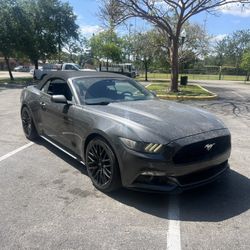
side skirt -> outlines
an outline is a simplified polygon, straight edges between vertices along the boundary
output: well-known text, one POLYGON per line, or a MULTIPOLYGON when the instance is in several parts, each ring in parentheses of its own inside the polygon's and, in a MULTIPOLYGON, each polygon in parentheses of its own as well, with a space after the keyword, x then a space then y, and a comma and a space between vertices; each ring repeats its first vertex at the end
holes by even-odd
POLYGON ((65 149, 60 146, 46 137, 42 135, 40 135, 40 137, 47 141, 49 143, 57 148, 63 152, 68 155, 72 158, 78 161, 82 164, 85 165, 85 163, 80 159, 74 155, 69 152, 65 149))

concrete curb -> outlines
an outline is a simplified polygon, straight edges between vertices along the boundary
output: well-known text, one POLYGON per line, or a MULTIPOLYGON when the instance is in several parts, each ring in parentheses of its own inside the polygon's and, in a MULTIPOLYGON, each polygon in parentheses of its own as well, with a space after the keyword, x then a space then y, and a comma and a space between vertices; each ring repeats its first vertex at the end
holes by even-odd
MULTIPOLYGON (((181 96, 175 95, 157 95, 160 99, 177 100, 212 100, 217 98, 218 96, 218 95, 206 89, 200 85, 198 84, 192 84, 197 86, 206 92, 210 94, 211 95, 203 96, 185 96, 179 95, 181 96)), ((149 86, 154 84, 151 83, 146 86, 146 87, 150 87, 149 86)))

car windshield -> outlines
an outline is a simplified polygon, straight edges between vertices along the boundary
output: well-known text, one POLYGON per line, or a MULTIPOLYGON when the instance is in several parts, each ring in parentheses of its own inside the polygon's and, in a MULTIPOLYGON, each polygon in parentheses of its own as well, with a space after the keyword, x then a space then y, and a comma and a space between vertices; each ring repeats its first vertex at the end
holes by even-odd
POLYGON ((73 80, 73 84, 75 88, 78 95, 79 99, 82 104, 95 105, 106 105, 112 102, 118 102, 133 101, 153 99, 155 98, 153 94, 141 85, 134 81, 130 79, 118 78, 78 78, 73 80))

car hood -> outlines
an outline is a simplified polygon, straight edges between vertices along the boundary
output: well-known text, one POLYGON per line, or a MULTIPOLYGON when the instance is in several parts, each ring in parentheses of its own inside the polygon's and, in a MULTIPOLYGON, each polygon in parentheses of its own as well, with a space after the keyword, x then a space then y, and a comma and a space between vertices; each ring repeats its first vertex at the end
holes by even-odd
POLYGON ((133 130, 137 130, 137 134, 141 140, 151 142, 161 141, 168 142, 189 136, 214 130, 224 129, 225 125, 216 117, 209 113, 203 110, 175 102, 160 100, 146 100, 144 101, 137 101, 127 102, 111 103, 105 106, 96 106, 92 108, 108 117, 126 125, 127 126, 132 127, 133 130))

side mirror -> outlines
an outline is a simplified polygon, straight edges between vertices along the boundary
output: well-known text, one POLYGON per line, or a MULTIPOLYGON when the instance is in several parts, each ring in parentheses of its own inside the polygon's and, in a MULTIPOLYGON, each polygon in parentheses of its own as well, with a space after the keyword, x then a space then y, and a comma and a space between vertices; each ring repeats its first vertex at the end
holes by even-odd
POLYGON ((157 95, 155 91, 150 91, 153 96, 156 97, 157 97, 157 95))
POLYGON ((53 102, 57 103, 61 103, 68 104, 68 102, 65 96, 63 95, 52 95, 51 100, 53 102))

